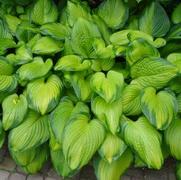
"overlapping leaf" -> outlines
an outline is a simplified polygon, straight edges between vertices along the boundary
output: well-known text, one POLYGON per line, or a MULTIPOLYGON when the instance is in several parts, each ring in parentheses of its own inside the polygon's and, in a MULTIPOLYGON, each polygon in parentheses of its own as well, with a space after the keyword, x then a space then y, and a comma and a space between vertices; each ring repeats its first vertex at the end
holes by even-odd
POLYGON ((80 116, 76 116, 76 118, 72 120, 72 122, 67 125, 65 129, 63 141, 63 153, 67 162, 69 166, 72 170, 79 169, 88 163, 92 157, 98 149, 102 143, 104 139, 105 135, 105 130, 103 125, 99 121, 95 119, 91 120, 86 116, 82 114, 78 115, 80 116))
POLYGON ((156 93, 156 89, 149 87, 145 89, 141 99, 141 107, 142 111, 152 125, 153 125, 158 129, 163 130, 167 128, 175 117, 176 114, 178 109, 177 104, 176 98, 174 96, 169 93, 165 91, 158 91, 160 92, 156 93))
POLYGON ((59 100, 62 90, 62 83, 58 76, 54 75, 52 75, 47 78, 41 78, 33 81, 28 84, 27 89, 27 99, 30 107, 35 110, 41 113, 42 114, 44 114, 51 111, 53 109, 54 109, 57 104, 58 104, 59 100))
POLYGON ((159 133, 154 127, 149 124, 148 120, 144 117, 140 117, 136 122, 132 121, 128 119, 122 121, 122 128, 123 140, 124 138, 126 144, 136 152, 142 160, 146 163, 149 168, 160 169, 163 163, 163 157, 161 147, 161 137, 159 133))
POLYGON ((37 113, 33 111, 29 111, 23 123, 18 126, 10 131, 9 138, 9 147, 14 151, 25 151, 31 148, 33 148, 37 147, 47 141, 49 137, 48 122, 48 116, 41 116, 37 113))
POLYGON ((17 94, 13 94, 5 98, 2 104, 3 112, 3 128, 6 130, 13 128, 17 126, 23 121, 25 116, 27 112, 28 106, 27 101, 25 96, 21 94, 21 95, 18 96, 17 94))

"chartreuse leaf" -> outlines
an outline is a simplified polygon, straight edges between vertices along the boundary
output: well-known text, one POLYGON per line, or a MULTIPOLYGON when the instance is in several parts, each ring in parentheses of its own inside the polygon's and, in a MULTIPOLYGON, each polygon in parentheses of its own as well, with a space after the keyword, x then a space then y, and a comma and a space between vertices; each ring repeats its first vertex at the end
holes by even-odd
POLYGON ((177 97, 178 108, 178 112, 181 113, 181 92, 177 97))
POLYGON ((147 6, 144 11, 142 15, 139 20, 139 28, 140 30, 153 36, 154 37, 161 37, 165 35, 168 31, 170 27, 170 22, 166 12, 165 11, 161 5, 157 2, 153 2, 147 6))
POLYGON ((91 61, 89 60, 84 60, 80 57, 76 55, 67 55, 62 57, 61 57, 56 64, 54 68, 57 71, 81 71, 89 69, 91 65, 91 61))
POLYGON ((33 174, 38 172, 43 166, 45 162, 48 158, 48 148, 47 144, 42 144, 44 145, 39 146, 36 148, 31 148, 25 151, 13 151, 10 147, 9 150, 11 155, 14 160, 21 168, 21 169, 27 173, 33 174))
POLYGON ((1 57, 0 60, 0 76, 3 75, 11 75, 12 74, 14 70, 13 66, 6 61, 7 60, 1 57))
POLYGON ((67 97, 63 97, 60 102, 58 106, 51 112, 50 117, 50 125, 53 133, 57 141, 61 144, 62 142, 62 137, 63 131, 65 127, 65 126, 68 121, 73 110, 74 106, 73 102, 67 97))
POLYGON ((146 118, 142 116, 136 121, 135 122, 128 119, 124 120, 122 120, 122 125, 121 123, 122 130, 121 130, 125 143, 138 154, 141 159, 146 163, 149 168, 160 169, 163 163, 163 157, 161 147, 161 137, 158 131, 150 124, 146 118))
POLYGON ((107 133, 106 137, 99 150, 99 152, 100 156, 106 160, 110 163, 111 163, 119 158, 125 151, 127 147, 127 146, 122 139, 117 136, 110 133, 107 133))
POLYGON ((0 19, 0 38, 5 39, 12 39, 12 34, 11 34, 7 24, 6 21, 1 18, 0 19))
POLYGON ((49 112, 58 104, 59 100, 62 90, 62 83, 58 76, 54 75, 52 75, 47 78, 42 78, 35 80, 31 82, 27 85, 27 99, 30 107, 35 110, 41 113, 42 115, 48 112, 49 112))
POLYGON ((5 14, 5 18, 9 28, 12 33, 15 34, 16 32, 17 27, 21 22, 21 21, 18 17, 10 15, 11 14, 7 14, 6 16, 5 14))
POLYGON ((173 64, 178 67, 179 71, 180 74, 181 72, 181 53, 172 53, 167 56, 167 60, 173 64))
POLYGON ((144 58, 147 57, 151 56, 154 57, 160 57, 159 51, 152 45, 150 44, 145 40, 141 38, 139 38, 135 40, 130 43, 126 51, 126 59, 130 66, 131 65, 132 65, 139 60, 144 58))
POLYGON ((64 40, 67 35, 68 37, 68 31, 67 27, 63 25, 60 23, 49 23, 42 25, 40 28, 40 32, 44 35, 48 35, 55 39, 60 40, 64 40))
POLYGON ((86 115, 80 114, 79 114, 67 125, 64 132, 63 143, 63 153, 67 162, 71 170, 79 169, 88 163, 92 157, 98 149, 102 143, 104 139, 105 135, 105 131, 104 127, 99 120, 93 119, 94 120, 89 120, 89 119, 86 115))
POLYGON ((109 28, 115 29, 119 29, 124 26, 124 25, 128 18, 128 14, 129 10, 126 4, 125 4, 123 0, 105 0, 99 5, 97 9, 97 13, 105 22, 109 28))
POLYGON ((126 171, 131 164, 133 160, 133 156, 130 150, 128 148, 120 157, 120 158, 116 160, 111 163, 110 163, 103 159, 99 159, 95 161, 94 166, 96 173, 97 178, 100 180, 120 180, 120 176, 126 171))
POLYGON ((42 58, 41 57, 38 57, 34 58, 34 61, 23 65, 17 70, 18 78, 19 76, 20 81, 30 81, 34 79, 39 78, 44 76, 49 72, 53 65, 53 63, 51 59, 48 59, 44 62, 42 58))
POLYGON ((29 48, 24 44, 20 45, 16 50, 16 54, 9 54, 8 53, 7 58, 10 63, 14 65, 18 65, 25 64, 33 60, 32 53, 30 49, 31 48, 29 48))
POLYGON ((180 144, 181 134, 180 127, 181 129, 181 120, 179 119, 174 119, 176 120, 172 121, 171 125, 165 130, 165 141, 168 146, 170 150, 171 155, 178 160, 181 160, 181 148, 180 144))
POLYGON ((163 59, 159 58, 151 57, 147 57, 136 62, 131 68, 131 77, 135 80, 131 83, 135 84, 133 83, 139 84, 144 87, 151 86, 155 88, 159 89, 165 86, 172 78, 176 76, 178 72, 178 68, 167 61, 163 59))
POLYGON ((17 80, 15 76, 13 75, 0 75, 0 92, 12 92, 14 89, 15 91, 15 89, 17 85, 17 80))
POLYGON ((171 17, 173 23, 176 24, 181 23, 181 16, 180 11, 181 13, 181 3, 179 3, 174 10, 171 17))
POLYGON ((110 102, 110 103, 114 101, 120 97, 122 89, 123 89, 124 83, 124 79, 122 73, 117 72, 112 70, 109 70, 106 75, 102 72, 98 72, 92 75, 91 80, 91 84, 92 90, 104 99, 107 103, 110 102))
POLYGON ((36 155, 32 162, 25 167, 23 167, 23 169, 26 173, 33 174, 34 174, 40 171, 45 163, 48 159, 49 155, 49 149, 47 145, 47 144, 41 146, 40 147, 37 151, 36 155))
POLYGON ((24 122, 22 123, 18 126, 10 131, 9 138, 9 147, 14 151, 25 151, 31 148, 33 148, 37 147, 47 141, 49 137, 48 120, 48 116, 40 116, 37 112, 33 111, 30 110, 25 118, 24 122))
POLYGON ((49 0, 38 0, 34 5, 33 9, 31 11, 31 18, 33 22, 37 24, 42 25, 46 23, 55 22, 57 20, 58 16, 58 11, 56 6, 53 1, 49 0))
POLYGON ((123 113, 126 115, 139 115, 141 112, 141 97, 142 87, 138 85, 134 84, 129 84, 131 85, 126 86, 124 90, 123 91, 122 97, 123 113))
POLYGON ((97 118, 105 123, 110 131, 112 132, 110 133, 116 134, 119 130, 119 120, 122 114, 122 103, 120 99, 113 102, 107 102, 102 98, 99 96, 95 97, 91 100, 91 108, 93 112, 97 117, 97 118))
POLYGON ((110 36, 110 40, 113 45, 124 46, 124 45, 128 45, 130 41, 129 38, 130 36, 132 41, 136 39, 141 38, 148 41, 149 42, 153 42, 153 37, 148 34, 141 31, 128 29, 126 30, 122 30, 114 33, 110 36))
POLYGON ((0 121, 0 149, 3 145, 5 140, 5 133, 2 125, 2 121, 0 121))
POLYGON ((73 172, 69 167, 66 161, 62 151, 60 148, 59 150, 53 151, 51 149, 50 153, 51 157, 51 161, 53 164, 53 166, 58 174, 59 175, 65 177, 72 175, 73 172))
POLYGON ((71 26, 73 26, 75 22, 76 23, 79 18, 88 19, 86 20, 91 20, 90 9, 86 2, 77 2, 79 1, 75 2, 77 1, 71 2, 73 1, 68 1, 67 3, 67 7, 66 12, 68 23, 71 26))
POLYGON ((28 107, 27 101, 25 96, 22 94, 18 96, 17 94, 13 94, 5 98, 2 104, 3 114, 3 128, 6 130, 11 129, 16 127, 23 121, 27 111, 28 107))
POLYGON ((82 18, 79 18, 74 25, 72 30, 71 37, 71 46, 74 52, 79 55, 85 57, 83 58, 87 58, 91 57, 92 53, 94 56, 94 50, 92 42, 93 42, 95 38, 101 38, 101 35, 97 27, 93 22, 86 20, 82 18))
POLYGON ((151 124, 157 128, 157 129, 162 130, 166 129, 170 124, 174 118, 176 114, 178 109, 177 104, 176 98, 172 95, 166 91, 159 91, 157 94, 155 89, 152 87, 147 87, 144 91, 144 92, 141 99, 141 108, 143 113, 147 118, 151 124))
POLYGON ((34 44, 32 48, 32 52, 35 54, 46 55, 51 54, 49 55, 53 54, 52 55, 63 50, 63 42, 56 40, 50 37, 41 37, 41 38, 37 40, 35 44, 34 44))
POLYGON ((16 43, 11 39, 7 38, 0 38, 0 55, 4 55, 6 53, 7 49, 11 48, 15 48, 16 47, 16 43))

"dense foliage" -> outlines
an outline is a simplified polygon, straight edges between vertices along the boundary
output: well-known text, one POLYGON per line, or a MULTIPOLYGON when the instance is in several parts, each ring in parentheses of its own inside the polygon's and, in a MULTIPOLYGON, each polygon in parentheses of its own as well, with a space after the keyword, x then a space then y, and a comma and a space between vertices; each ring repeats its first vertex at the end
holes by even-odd
POLYGON ((39 171, 46 161, 50 160, 58 174, 65 177, 74 175, 84 166, 88 164, 93 165, 98 180, 118 180, 128 167, 132 165, 136 167, 147 167, 153 169, 160 169, 169 155, 177 160, 177 177, 181 180, 181 129, 181 2, 168 0, 151 1, 139 0, 118 0, 90 1, 70 0, 66 1, 40 0, 0 0, 0 101, 1 105, 0 142, 1 148, 7 137, 9 151, 15 162, 27 173, 35 173, 39 171))

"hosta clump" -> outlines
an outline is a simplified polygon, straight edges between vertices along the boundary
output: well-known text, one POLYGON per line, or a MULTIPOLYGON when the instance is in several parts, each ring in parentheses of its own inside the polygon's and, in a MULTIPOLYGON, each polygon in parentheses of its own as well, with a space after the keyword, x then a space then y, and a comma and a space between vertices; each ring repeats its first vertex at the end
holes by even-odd
POLYGON ((41 170, 46 161, 51 161, 54 168, 61 177, 73 176, 88 164, 94 166, 96 176, 98 180, 118 180, 130 166, 160 169, 169 155, 177 160, 177 177, 181 178, 181 150, 180 146, 181 136, 181 18, 180 10, 181 6, 176 0, 166 2, 161 0, 156 1, 132 0, 103 0, 95 8, 95 1, 77 0, 63 0, 59 2, 52 0, 36 0, 32 1, 8 0, 0 2, 0 100, 1 106, 0 119, 0 147, 2 147, 7 135, 9 152, 16 163, 27 173, 35 173, 41 170))

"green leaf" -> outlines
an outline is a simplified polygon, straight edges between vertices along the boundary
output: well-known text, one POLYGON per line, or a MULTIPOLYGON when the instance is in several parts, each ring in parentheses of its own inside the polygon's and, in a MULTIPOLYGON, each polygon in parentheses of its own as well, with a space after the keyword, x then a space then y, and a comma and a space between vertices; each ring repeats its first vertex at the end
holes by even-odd
POLYGON ((104 99, 107 103, 110 102, 110 103, 114 101, 120 97, 122 89, 123 89, 124 83, 124 79, 122 73, 117 72, 112 70, 111 70, 106 73, 108 74, 104 74, 103 72, 98 72, 92 75, 91 80, 91 84, 92 90, 104 99))
POLYGON ((73 172, 69 167, 64 157, 62 150, 53 151, 51 150, 50 152, 51 156, 51 160, 53 164, 53 166, 55 169, 58 175, 61 176, 66 177, 72 175, 73 172))
POLYGON ((18 17, 10 15, 11 14, 7 14, 6 16, 5 14, 5 18, 9 28, 12 33, 15 34, 16 32, 17 27, 21 22, 21 21, 18 17))
POLYGON ((67 162, 69 166, 72 170, 80 169, 82 167, 87 164, 103 142, 105 135, 105 131, 104 127, 100 122, 99 120, 94 119, 90 121, 88 117, 82 114, 81 114, 77 116, 66 126, 64 134, 63 143, 63 153, 67 162))
POLYGON ((166 91, 160 91, 156 93, 156 89, 153 88, 153 87, 149 87, 145 89, 141 99, 141 108, 144 115, 146 116, 150 123, 158 129, 161 130, 165 130, 170 124, 174 118, 177 112, 178 107, 177 106, 176 98, 172 95, 166 91))
POLYGON ((178 180, 180 180, 181 178, 181 163, 179 162, 177 162, 176 169, 176 176, 178 180))
POLYGON ((172 14, 171 18, 173 23, 176 24, 181 23, 181 13, 180 15, 181 9, 181 3, 179 3, 176 7, 172 13, 172 14))
POLYGON ((139 20, 139 28, 140 30, 153 36, 154 37, 161 37, 165 35, 169 30, 170 26, 170 22, 168 17, 165 11, 161 5, 157 2, 153 2, 147 6, 144 11, 142 15, 139 20))
POLYGON ((8 49, 16 47, 16 43, 11 39, 5 38, 0 38, 0 55, 4 55, 8 49))
POLYGON ((122 131, 123 138, 126 144, 132 149, 133 149, 136 154, 138 154, 141 159, 144 163, 146 163, 149 168, 160 169, 163 163, 163 157, 161 147, 161 137, 158 131, 152 126, 151 126, 146 118, 142 116, 136 121, 132 121, 128 119, 124 120, 126 121, 121 120, 123 121, 121 126, 122 128, 121 133, 122 131))
POLYGON ((122 97, 123 113, 126 115, 139 115, 141 112, 141 97, 142 87, 138 85, 134 84, 129 84, 131 85, 126 86, 124 90, 123 91, 122 97))
POLYGON ((181 113, 181 92, 177 97, 178 108, 178 112, 181 113))
POLYGON ((35 110, 41 113, 42 115, 50 111, 55 108, 56 105, 58 104, 60 96, 62 92, 62 83, 58 76, 54 75, 52 75, 47 78, 41 78, 33 81, 28 84, 27 89, 27 99, 30 107, 35 110))
POLYGON ((17 81, 15 76, 13 75, 0 75, 0 92, 12 92, 17 86, 17 81))
POLYGON ((25 64, 33 60, 32 53, 30 49, 31 48, 29 48, 23 43, 21 46, 16 49, 16 54, 8 54, 7 57, 8 61, 12 64, 14 65, 18 65, 25 64))
POLYGON ((44 144, 36 148, 32 148, 28 150, 24 151, 13 151, 10 147, 9 150, 10 152, 12 157, 14 160, 21 168, 25 173, 32 174, 36 173, 41 170, 45 162, 48 158, 48 148, 47 144, 44 144))
POLYGON ((37 147, 47 141, 49 137, 48 120, 48 116, 41 116, 37 113, 33 111, 29 111, 23 122, 18 126, 10 131, 9 138, 9 147, 14 151, 23 151, 28 150, 28 149, 37 147))
POLYGON ((22 81, 30 81, 34 79, 39 78, 44 76, 49 72, 53 65, 53 63, 51 59, 48 59, 44 62, 42 58, 40 57, 35 57, 33 62, 28 63, 21 66, 17 71, 18 76, 21 82, 22 81))
POLYGON ((147 57, 135 63, 131 68, 131 77, 135 80, 131 82, 133 83, 131 84, 139 84, 144 87, 151 86, 155 88, 159 89, 167 85, 167 84, 171 79, 175 77, 178 72, 178 68, 167 61, 163 59, 159 58, 151 57, 147 57))
POLYGON ((181 134, 180 127, 181 129, 181 120, 179 119, 175 119, 171 124, 165 131, 164 135, 166 144, 168 145, 170 152, 171 155, 178 160, 181 160, 181 148, 180 144, 181 134))
POLYGON ((137 39, 140 38, 141 38, 148 41, 149 42, 153 42, 153 37, 148 34, 141 31, 136 30, 126 29, 127 30, 122 30, 114 33, 110 36, 110 40, 113 45, 118 45, 118 46, 122 45, 120 46, 128 45, 130 41, 129 38, 130 36, 132 41, 137 39))
POLYGON ((67 75, 68 80, 71 84, 77 97, 80 101, 86 101, 90 100, 90 98, 92 94, 92 92, 90 86, 90 76, 87 76, 87 77, 81 73, 75 73, 71 75, 68 77, 67 75))
POLYGON ((48 55, 51 54, 49 55, 53 54, 52 55, 63 50, 63 42, 52 39, 54 38, 48 37, 40 37, 42 38, 38 39, 32 48, 32 52, 35 54, 44 55, 48 55))
POLYGON ((66 36, 67 38, 68 34, 68 30, 67 27, 63 25, 60 23, 47 23, 49 24, 45 24, 40 27, 40 32, 44 35, 48 35, 57 40, 64 40, 66 36))
POLYGON ((128 18, 128 16, 129 10, 127 6, 124 2, 123 0, 105 0, 98 6, 97 10, 97 14, 104 20, 108 27, 114 29, 114 30, 119 29, 123 27, 128 18))
POLYGON ((35 4, 34 5, 33 9, 31 11, 31 18, 33 22, 37 24, 42 25, 46 23, 56 22, 55 21, 57 20, 58 16, 58 11, 56 6, 52 0, 37 0, 35 4))
POLYGON ((0 76, 3 75, 11 75, 13 73, 14 69, 12 65, 7 62, 7 60, 1 57, 0 58, 0 76))
POLYGON ((93 22, 86 20, 82 18, 79 18, 74 25, 72 30, 71 37, 71 44, 73 51, 77 54, 86 58, 87 58, 91 57, 92 53, 93 55, 95 54, 92 42, 93 42, 95 38, 101 38, 101 35, 97 27, 93 22))
POLYGON ((5 39, 12 39, 12 36, 9 29, 7 24, 6 21, 1 18, 0 19, 0 38, 5 39))
POLYGON ((0 147, 1 149, 5 141, 5 131, 3 130, 2 121, 0 121, 0 147))
POLYGON ((106 137, 104 141, 99 150, 99 152, 100 156, 106 160, 111 164, 112 162, 117 160, 125 151, 127 147, 123 140, 117 136, 115 135, 110 134, 112 133, 107 133, 106 137))
POLYGON ((173 64, 178 67, 179 71, 180 74, 181 72, 181 53, 172 53, 167 56, 167 60, 173 64))
POLYGON ((23 121, 27 111, 28 107, 27 101, 25 96, 22 94, 18 96, 17 94, 13 94, 5 98, 2 104, 3 114, 3 128, 6 130, 11 129, 16 127, 23 121))
POLYGON ((64 56, 59 59, 56 64, 54 68, 57 71, 82 71, 86 70, 90 68, 91 62, 90 60, 84 60, 80 57, 76 55, 66 55, 68 56, 64 56))
POLYGON ((62 144, 62 137, 65 126, 67 123, 70 117, 74 107, 73 102, 67 97, 63 97, 60 102, 58 106, 51 112, 50 117, 50 125, 53 133, 55 137, 58 142, 58 143, 62 144))
POLYGON ((102 98, 98 96, 91 100, 91 108, 93 112, 97 117, 97 118, 105 123, 107 127, 111 132, 111 133, 116 134, 119 130, 119 120, 122 114, 122 103, 120 99, 113 102, 108 103, 102 98))
POLYGON ((160 57, 159 51, 152 45, 150 44, 145 40, 141 38, 139 38, 135 40, 130 43, 126 51, 126 59, 130 66, 131 65, 132 65, 139 60, 144 58, 147 57, 151 56, 154 57, 160 57))
POLYGON ((120 180, 120 176, 124 174, 124 172, 128 169, 131 164, 133 160, 133 157, 131 152, 128 148, 122 155, 119 159, 116 160, 111 163, 108 163, 106 160, 102 159, 97 159, 99 160, 95 161, 94 166, 96 173, 97 179, 102 180, 120 180))
POLYGON ((88 19, 86 20, 91 20, 90 9, 86 2, 74 1, 76 2, 68 1, 67 3, 67 7, 66 12, 68 23, 71 27, 72 26, 76 23, 79 18, 88 19))

